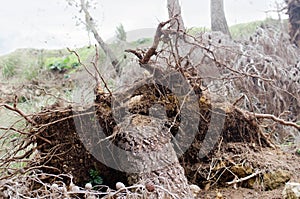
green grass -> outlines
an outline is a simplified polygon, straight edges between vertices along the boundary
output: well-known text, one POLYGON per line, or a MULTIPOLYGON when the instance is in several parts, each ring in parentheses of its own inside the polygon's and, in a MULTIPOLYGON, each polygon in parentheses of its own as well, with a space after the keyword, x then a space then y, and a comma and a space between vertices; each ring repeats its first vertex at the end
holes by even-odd
MULTIPOLYGON (((253 22, 237 24, 229 27, 230 32, 233 39, 246 39, 255 33, 256 29, 260 26, 270 26, 274 27, 279 28, 280 24, 279 24, 278 20, 267 18, 267 19, 259 21, 253 21, 253 22)), ((195 27, 188 29, 188 31, 187 32, 192 35, 196 35, 197 33, 201 33, 210 31, 210 28, 202 27, 195 27)), ((286 21, 283 22, 286 23, 286 21)))
POLYGON ((30 65, 24 69, 23 74, 23 75, 25 79, 30 81, 36 79, 37 79, 39 72, 34 65, 30 65))
POLYGON ((230 31, 232 36, 232 38, 236 39, 247 38, 254 34, 256 30, 259 26, 271 26, 277 28, 279 28, 280 25, 278 20, 268 18, 262 21, 255 21, 253 22, 245 23, 234 25, 230 27, 230 31))
POLYGON ((187 31, 187 33, 194 36, 198 34, 196 33, 202 33, 210 31, 210 29, 206 27, 191 27, 193 28, 189 28, 187 31))
MULTIPOLYGON (((79 64, 80 66, 78 59, 76 55, 72 53, 67 51, 63 51, 62 53, 56 56, 47 56, 47 58, 45 58, 44 65, 46 68, 46 69, 63 71, 64 70, 69 70, 78 68, 79 64)), ((84 48, 76 49, 75 50, 79 56, 81 61, 84 62, 90 58, 95 52, 94 48, 88 47, 82 47, 84 48)))
POLYGON ((0 65, 2 68, 2 76, 7 79, 8 78, 13 77, 16 73, 16 68, 20 67, 18 66, 20 62, 20 59, 16 56, 10 56, 0 61, 0 65))

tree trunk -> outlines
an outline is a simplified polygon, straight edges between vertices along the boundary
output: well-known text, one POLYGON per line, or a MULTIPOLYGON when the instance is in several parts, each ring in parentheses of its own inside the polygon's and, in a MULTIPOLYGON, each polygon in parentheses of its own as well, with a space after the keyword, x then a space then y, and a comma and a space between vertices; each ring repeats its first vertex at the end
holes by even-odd
POLYGON ((231 36, 227 23, 224 10, 224 5, 223 0, 211 0, 211 30, 214 31, 220 31, 230 36, 231 38, 231 36))
POLYGON ((300 45, 300 1, 298 0, 286 0, 286 2, 288 5, 289 24, 289 33, 291 38, 291 42, 295 44, 299 47, 300 45))
POLYGON ((168 10, 169 18, 172 18, 177 15, 176 19, 172 20, 171 23, 172 29, 179 30, 185 31, 183 30, 185 30, 184 25, 184 24, 181 13, 181 8, 178 0, 168 0, 167 2, 167 6, 168 10))
POLYGON ((127 118, 115 128, 115 144, 120 148, 128 152, 114 157, 117 159, 123 170, 126 170, 128 174, 128 180, 130 184, 144 184, 147 190, 149 191, 145 197, 148 198, 176 198, 189 199, 193 198, 189 187, 187 179, 184 174, 184 170, 179 163, 176 153, 171 142, 172 137, 171 133, 161 120, 150 116, 135 114, 127 118))
POLYGON ((96 40, 100 46, 103 50, 105 54, 110 60, 115 70, 118 75, 120 74, 120 68, 118 59, 116 57, 112 51, 109 47, 103 40, 99 34, 95 27, 94 21, 87 8, 85 0, 81 0, 81 7, 83 11, 85 14, 85 19, 87 28, 92 32, 96 40))

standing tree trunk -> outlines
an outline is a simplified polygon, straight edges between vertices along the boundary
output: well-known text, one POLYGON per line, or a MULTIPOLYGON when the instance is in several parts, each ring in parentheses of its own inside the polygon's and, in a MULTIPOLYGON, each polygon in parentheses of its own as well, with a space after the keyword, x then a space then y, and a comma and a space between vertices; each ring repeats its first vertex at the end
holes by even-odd
POLYGON ((289 24, 289 33, 291 38, 291 42, 295 44, 299 47, 300 47, 300 1, 298 0, 286 0, 286 2, 288 5, 289 24))
POLYGON ((231 36, 227 23, 224 10, 224 5, 223 0, 211 0, 211 30, 214 31, 220 31, 230 36, 231 38, 231 36))
POLYGON ((178 0, 168 0, 167 2, 167 6, 168 10, 169 18, 172 18, 177 15, 176 19, 172 20, 171 23, 172 29, 184 31, 185 30, 184 25, 184 23, 181 14, 181 8, 178 0))

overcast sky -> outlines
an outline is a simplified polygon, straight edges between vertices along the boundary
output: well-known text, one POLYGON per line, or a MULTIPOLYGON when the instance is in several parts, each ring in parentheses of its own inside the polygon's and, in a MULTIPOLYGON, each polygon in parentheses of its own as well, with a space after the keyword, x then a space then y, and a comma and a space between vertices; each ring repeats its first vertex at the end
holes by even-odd
MULTIPOLYGON (((52 48, 79 47, 88 44, 88 36, 83 26, 76 26, 76 20, 73 15, 78 15, 75 9, 68 6, 65 0, 0 0, 2 4, 0 8, 0 55, 10 52, 18 48, 30 47, 33 48, 52 48)), ((108 39, 114 36, 116 26, 121 23, 124 25, 126 31, 144 28, 155 28, 159 22, 167 19, 166 0, 98 0, 97 9, 92 12, 93 16, 98 22, 98 30, 104 39, 108 39)), ((275 0, 224 0, 226 17, 229 25, 263 19, 268 15, 264 12, 275 8, 275 0)), ((209 7, 209 0, 181 0, 183 18, 186 26, 191 27, 198 26, 196 27, 210 26, 209 7)))

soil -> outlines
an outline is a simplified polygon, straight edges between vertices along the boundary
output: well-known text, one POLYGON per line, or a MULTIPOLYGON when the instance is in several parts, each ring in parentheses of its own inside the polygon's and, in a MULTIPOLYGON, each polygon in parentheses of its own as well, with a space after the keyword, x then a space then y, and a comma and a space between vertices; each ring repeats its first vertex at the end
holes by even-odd
MULTIPOLYGON (((269 148, 265 148, 262 150, 256 152, 250 151, 246 149, 248 147, 239 146, 238 149, 243 149, 248 161, 252 161, 257 163, 257 165, 268 165, 270 170, 275 168, 284 170, 291 174, 289 182, 300 182, 300 159, 299 155, 296 155, 293 147, 285 147, 286 152, 279 148, 275 150, 269 148)), ((268 199, 278 199, 282 198, 282 192, 284 188, 283 184, 276 189, 270 190, 263 190, 261 186, 256 187, 252 188, 248 188, 242 187, 238 185, 237 187, 231 186, 222 187, 209 189, 210 190, 203 190, 198 194, 198 198, 205 199, 215 198, 238 199, 255 199, 259 198, 268 199)), ((237 146, 240 144, 233 144, 237 146)))

